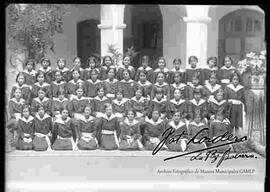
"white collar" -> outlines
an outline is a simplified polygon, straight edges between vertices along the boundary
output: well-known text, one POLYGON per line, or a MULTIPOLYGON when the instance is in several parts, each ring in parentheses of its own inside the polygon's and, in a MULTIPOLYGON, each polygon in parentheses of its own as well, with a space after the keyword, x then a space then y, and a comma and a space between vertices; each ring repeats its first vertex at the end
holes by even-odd
POLYGON ((28 70, 24 69, 23 72, 31 75, 36 75, 37 73, 37 71, 33 70, 30 72, 28 70))
POLYGON ((195 121, 193 121, 189 124, 191 125, 198 126, 205 126, 205 124, 201 122, 200 121, 198 125, 195 121))
POLYGON ((75 95, 72 99, 73 101, 74 99, 78 101, 84 100, 88 99, 87 98, 83 96, 80 98, 79 99, 77 95, 75 95))
POLYGON ((135 119, 134 119, 131 124, 130 122, 127 117, 126 119, 125 117, 124 123, 125 123, 130 126, 132 126, 140 122, 138 121, 135 119))
POLYGON ((230 70, 235 69, 235 67, 234 66, 230 66, 228 69, 225 65, 221 67, 221 69, 230 70))
POLYGON ((93 83, 92 79, 88 79, 87 81, 93 84, 96 84, 101 82, 102 81, 98 79, 94 82, 93 83))
POLYGON ((110 83, 114 83, 118 82, 118 80, 114 78, 112 82, 108 80, 110 79, 109 78, 103 81, 110 83))
POLYGON ((168 85, 166 82, 163 82, 161 86, 157 81, 154 85, 160 87, 162 87, 168 85))
POLYGON ((131 79, 130 79, 127 81, 123 79, 119 82, 128 83, 133 83, 135 81, 131 79))
POLYGON ((198 88, 198 89, 202 88, 202 85, 197 85, 196 87, 191 83, 189 84, 188 85, 193 88, 198 88))
POLYGON ((245 88, 241 85, 239 83, 236 87, 232 84, 228 84, 227 87, 229 87, 231 89, 236 92, 242 89, 243 88, 245 88))
POLYGON ((159 103, 161 103, 165 101, 168 101, 163 97, 159 102, 156 97, 151 101, 153 101, 159 103))
POLYGON ((56 85, 61 85, 65 83, 67 82, 62 81, 59 83, 58 83, 55 81, 52 82, 56 85))
POLYGON ((122 98, 122 99, 119 104, 119 101, 116 99, 112 100, 112 102, 119 106, 125 103, 130 99, 126 98, 122 98))
POLYGON ((181 69, 177 70, 174 68, 170 71, 173 72, 181 72, 181 73, 185 72, 185 69, 179 68, 181 69))
POLYGON ((133 70, 133 66, 129 65, 127 69, 125 66, 121 66, 120 68, 124 69, 133 70))
POLYGON ((56 67, 56 71, 57 70, 64 72, 69 71, 69 69, 65 67, 63 69, 59 69, 59 67, 56 67))
POLYGON ((36 82, 35 85, 37 85, 39 87, 45 87, 51 85, 49 84, 45 82, 44 81, 42 85, 39 84, 39 82, 36 82))
POLYGON ((42 102, 39 97, 37 97, 33 99, 39 103, 45 102, 49 100, 49 98, 45 97, 44 97, 42 102))
POLYGON ((76 83, 74 80, 75 79, 73 79, 69 81, 70 83, 75 84, 79 83, 83 83, 84 81, 80 79, 78 79, 76 83))
POLYGON ((85 69, 85 70, 90 71, 94 69, 95 69, 96 70, 99 72, 99 69, 95 67, 96 68, 91 69, 93 68, 88 68, 90 67, 86 68, 85 69))
POLYGON ((136 96, 135 96, 130 99, 138 103, 139 103, 145 100, 147 98, 143 97, 142 97, 138 100, 137 101, 136 96))
POLYGON ((25 119, 25 117, 20 117, 21 120, 27 123, 33 120, 34 118, 34 117, 30 115, 28 119, 25 119))
POLYGON ((86 119, 86 117, 84 115, 80 117, 80 121, 81 120, 87 123, 94 119, 94 117, 90 115, 88 119, 86 119))
POLYGON ((143 68, 142 66, 138 68, 140 69, 138 70, 146 70, 147 71, 152 70, 152 68, 148 66, 145 68, 143 68))
POLYGON ((159 118, 155 123, 151 118, 150 120, 147 116, 145 119, 145 121, 153 125, 157 125, 163 122, 161 118, 159 118))
POLYGON ((41 121, 42 121, 50 117, 46 112, 42 118, 38 115, 38 112, 35 117, 41 121))
POLYGON ((185 102, 185 100, 180 98, 181 99, 177 102, 175 99, 176 98, 171 99, 170 102, 174 104, 179 105, 185 102))
POLYGON ((224 99, 219 102, 212 96, 210 96, 208 100, 208 102, 211 102, 216 104, 220 106, 221 105, 227 101, 224 99))
MULTIPOLYGON (((84 69, 80 67, 79 70, 79 71, 83 71, 84 69)), ((75 70, 75 68, 74 66, 72 69, 69 70, 71 71, 75 70)))
POLYGON ((175 83, 171 84, 171 86, 175 88, 180 88, 180 89, 187 86, 185 83, 181 83, 178 85, 175 83))
POLYGON ((159 68, 158 68, 153 72, 165 72, 165 73, 169 71, 167 70, 169 69, 165 68, 162 70, 159 68))
POLYGON ((57 97, 52 99, 55 101, 61 102, 68 101, 68 99, 64 97, 62 101, 58 98, 57 97))
POLYGON ((221 85, 217 84, 213 85, 215 86, 213 88, 210 83, 206 83, 205 86, 208 90, 212 93, 216 91, 221 88, 221 85))
POLYGON ((137 83, 142 86, 145 86, 152 85, 150 81, 149 83, 148 79, 143 85, 139 80, 137 83))
POLYGON ((201 104, 205 103, 205 100, 204 99, 200 99, 198 103, 198 105, 195 99, 191 99, 193 100, 190 100, 190 102, 197 106, 201 105, 201 104))
POLYGON ((209 67, 209 65, 206 66, 202 69, 209 69, 211 71, 215 71, 219 69, 215 66, 212 68, 209 67))
MULTIPOLYGON (((198 67, 198 65, 195 68, 191 68, 191 66, 189 64, 186 69, 189 69, 189 70, 198 70, 198 69, 201 69, 200 67, 198 67)), ((197 63, 198 64, 198 63, 197 63)))
POLYGON ((98 96, 97 95, 94 99, 101 101, 103 101, 109 99, 105 96, 104 95, 102 99, 98 96))
POLYGON ((180 120, 179 124, 177 125, 175 125, 175 122, 173 120, 169 122, 169 124, 172 128, 177 129, 178 129, 183 126, 187 124, 185 123, 184 122, 180 120))
POLYGON ((32 86, 25 84, 21 85, 23 86, 19 86, 19 84, 17 83, 16 82, 15 87, 20 88, 27 87, 31 89, 32 89, 32 86))
POLYGON ((105 113, 100 116, 107 120, 111 120, 116 117, 113 113, 109 118, 106 113, 105 113))
POLYGON ((17 101, 15 97, 11 98, 10 101, 12 101, 18 104, 22 104, 25 100, 22 98, 20 98, 19 102, 17 101))
POLYGON ((213 122, 221 123, 230 124, 230 121, 226 118, 224 118, 223 121, 222 121, 215 119, 213 122))
POLYGON ((45 72, 45 73, 51 70, 51 69, 50 65, 49 68, 48 66, 46 70, 42 67, 39 68, 39 70, 45 72))
POLYGON ((61 117, 58 117, 55 121, 55 123, 64 124, 68 122, 71 118, 70 117, 66 117, 68 118, 64 121, 61 117))

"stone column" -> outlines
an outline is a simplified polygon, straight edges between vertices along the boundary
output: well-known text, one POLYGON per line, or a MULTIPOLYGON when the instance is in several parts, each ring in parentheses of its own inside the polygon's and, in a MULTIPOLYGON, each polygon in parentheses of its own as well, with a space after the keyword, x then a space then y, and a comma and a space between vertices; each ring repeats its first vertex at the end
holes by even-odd
POLYGON ((114 5, 104 4, 106 5, 101 5, 101 24, 98 25, 99 30, 100 28, 101 34, 101 56, 104 56, 108 54, 108 45, 115 44, 117 45, 117 47, 122 54, 123 52, 123 29, 127 26, 123 23, 124 17, 124 5, 114 5))
POLYGON ((186 64, 187 69, 189 67, 188 63, 188 59, 191 55, 195 55, 198 59, 199 60, 198 64, 199 67, 204 68, 207 64, 207 42, 208 44, 207 36, 208 28, 207 23, 211 22, 211 18, 208 17, 208 14, 209 6, 199 5, 194 5, 192 6, 186 6, 187 15, 188 16, 183 18, 187 25, 186 28, 186 60, 187 66, 186 64))

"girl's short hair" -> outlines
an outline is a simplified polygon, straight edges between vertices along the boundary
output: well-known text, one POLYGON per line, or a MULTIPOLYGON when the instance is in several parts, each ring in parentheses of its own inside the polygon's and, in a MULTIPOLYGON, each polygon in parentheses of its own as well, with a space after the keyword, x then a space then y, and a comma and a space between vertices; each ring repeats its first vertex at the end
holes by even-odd
POLYGON ((99 89, 103 89, 105 92, 105 87, 101 84, 99 84, 97 88, 97 92, 101 90, 99 89))
POLYGON ((193 91, 193 95, 197 94, 202 95, 202 93, 201 89, 195 88, 193 91))
POLYGON ((155 88, 155 96, 156 94, 160 94, 164 95, 164 90, 161 88, 155 88))
POLYGON ((73 59, 73 61, 74 63, 76 59, 79 59, 81 63, 81 58, 77 56, 73 59))
POLYGON ((96 68, 97 66, 97 61, 96 57, 92 56, 88 57, 88 58, 86 62, 88 67, 90 61, 94 61, 95 65, 96 68))
POLYGON ((210 57, 207 59, 207 63, 208 65, 211 60, 215 61, 215 67, 217 64, 217 57, 210 57))
POLYGON ((231 56, 226 55, 224 58, 224 63, 225 61, 225 59, 228 58, 231 62, 233 65, 233 60, 231 56))
POLYGON ((197 57, 193 55, 194 56, 190 56, 188 60, 189 65, 193 59, 194 60, 197 62, 198 62, 198 58, 197 57))
POLYGON ((60 113, 62 113, 65 109, 68 113, 69 115, 69 111, 67 107, 65 106, 63 107, 62 105, 60 108, 60 113))
POLYGON ((46 92, 45 88, 41 87, 38 88, 38 93, 41 91, 43 91, 45 94, 46 92))
POLYGON ((224 97, 224 90, 221 88, 219 88, 218 91, 217 91, 215 96, 219 95, 217 94, 222 94, 224 97))
POLYGON ((72 72, 72 76, 73 78, 73 74, 76 70, 78 72, 79 76, 81 76, 80 71, 79 69, 74 69, 70 72, 72 72))
POLYGON ((105 103, 105 110, 110 107, 112 108, 112 104, 110 103, 105 103))
POLYGON ((117 87, 116 91, 115 92, 115 97, 118 93, 122 93, 120 94, 124 95, 124 91, 121 87, 117 87))
POLYGON ((56 62, 58 65, 59 61, 63 61, 65 66, 66 66, 66 59, 64 58, 58 58, 56 62))
POLYGON ((91 69, 90 73, 91 75, 94 71, 97 75, 98 73, 98 69, 94 68, 95 69, 91 69))
POLYGON ((145 97, 145 95, 146 97, 145 92, 143 88, 139 86, 139 88, 138 86, 135 92, 136 93, 139 89, 142 93, 142 96, 145 97))
POLYGON ((163 60, 165 64, 165 68, 166 66, 166 59, 163 57, 159 57, 158 60, 158 64, 160 60, 163 60))
POLYGON ((161 71, 157 73, 156 77, 160 76, 158 75, 161 74, 164 76, 165 79, 166 76, 164 72, 161 71))
POLYGON ((135 117, 136 117, 136 113, 135 109, 131 108, 130 107, 127 111, 126 109, 125 115, 127 118, 128 112, 132 112, 134 116, 135 117))
POLYGON ((111 69, 112 71, 113 69, 114 74, 116 74, 116 69, 113 67, 109 67, 108 71, 107 69, 107 75, 111 69))
POLYGON ((76 92, 78 89, 82 89, 83 93, 84 91, 83 87, 79 84, 77 84, 76 87, 76 92))
POLYGON ((23 72, 19 72, 16 77, 16 82, 18 82, 18 78, 19 76, 23 76, 24 78, 24 83, 25 81, 25 74, 24 76, 23 72))
POLYGON ((28 104, 24 104, 22 107, 21 114, 22 114, 24 109, 28 109, 29 113, 30 111, 30 106, 28 104))
POLYGON ((105 61, 108 57, 110 60, 112 65, 113 63, 113 61, 111 56, 107 55, 103 57, 102 65, 105 65, 105 61))
POLYGON ((36 79, 37 79, 39 75, 43 75, 44 79, 45 77, 45 72, 39 70, 36 75, 36 79))
POLYGON ((43 104, 38 104, 37 111, 39 111, 41 109, 45 110, 45 108, 43 104))
POLYGON ((89 110, 92 111, 92 106, 89 104, 87 104, 84 108, 84 112, 87 107, 91 109, 89 110))
POLYGON ((230 77, 230 81, 232 82, 232 80, 235 76, 238 77, 239 83, 241 82, 241 75, 236 71, 232 72, 232 73, 230 77))
POLYGON ((180 64, 181 66, 182 62, 180 58, 178 58, 173 60, 173 64, 174 64, 178 61, 180 64))
POLYGON ((128 72, 129 76, 130 77, 131 77, 131 73, 130 70, 126 69, 125 70, 124 68, 123 73, 126 72, 128 72))
POLYGON ((27 59, 25 63, 24 64, 24 68, 26 68, 26 66, 30 63, 32 63, 33 69, 35 69, 36 61, 33 59, 27 59))
POLYGON ((44 61, 45 61, 49 63, 49 67, 51 64, 51 62, 49 58, 42 58, 41 61, 41 66, 44 61))

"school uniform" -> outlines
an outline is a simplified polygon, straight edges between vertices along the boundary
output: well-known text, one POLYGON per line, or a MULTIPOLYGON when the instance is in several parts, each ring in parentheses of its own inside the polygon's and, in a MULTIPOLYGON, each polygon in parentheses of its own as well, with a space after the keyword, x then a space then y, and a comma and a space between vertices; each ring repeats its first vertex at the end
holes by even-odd
POLYGON ((34 118, 33 116, 29 116, 27 120, 25 117, 20 118, 18 121, 17 132, 19 136, 16 144, 16 149, 21 150, 32 150, 33 148, 34 128, 34 118))
POLYGON ((105 90, 106 96, 111 99, 115 98, 115 94, 118 87, 118 85, 119 81, 117 79, 113 79, 111 82, 109 79, 107 79, 103 81, 103 83, 105 90))
POLYGON ((70 100, 76 95, 76 91, 77 89, 79 84, 81 84, 83 89, 84 94, 82 95, 86 96, 86 93, 87 91, 85 82, 83 80, 79 79, 75 82, 73 78, 71 81, 67 82, 66 86, 67 94, 69 95, 70 99, 70 100))
MULTIPOLYGON (((215 72, 216 74, 217 75, 218 75, 218 68, 216 67, 211 68, 208 66, 202 69, 202 75, 204 80, 204 84, 210 83, 209 82, 209 78, 210 80, 211 73, 215 72)), ((218 81, 219 79, 219 77, 217 76, 218 81)))
MULTIPOLYGON (((189 142, 193 137, 195 141, 195 142, 199 141, 202 138, 206 136, 208 136, 208 132, 209 131, 205 130, 201 132, 198 135, 196 134, 203 129, 208 127, 206 123, 205 123, 203 119, 202 121, 197 124, 195 121, 191 121, 188 126, 188 136, 189 142), (195 139, 194 137, 196 135, 197 135, 196 137, 195 139)), ((187 151, 191 152, 194 151, 204 149, 207 147, 205 142, 195 144, 191 142, 187 144, 186 152, 187 151)))
POLYGON ((98 125, 99 129, 100 147, 105 150, 115 150, 119 148, 119 142, 118 138, 120 133, 119 124, 119 123, 116 116, 113 113, 109 118, 106 113, 101 116, 101 118, 98 125))
POLYGON ((102 98, 101 98, 98 96, 97 96, 92 100, 93 102, 92 101, 93 105, 93 110, 96 114, 96 117, 101 117, 103 112, 104 114, 105 112, 105 105, 106 103, 110 103, 110 99, 105 96, 102 98))
POLYGON ((35 98, 34 98, 31 105, 31 112, 34 116, 38 111, 38 109, 41 104, 44 108, 45 112, 46 113, 51 116, 52 114, 52 104, 51 99, 50 99, 46 97, 44 97, 42 101, 41 101, 39 97, 35 98))
POLYGON ((94 82, 93 83, 92 79, 89 79, 85 81, 86 85, 86 89, 87 91, 86 93, 87 97, 93 98, 97 96, 97 91, 99 86, 103 85, 103 82, 102 81, 98 79, 94 82))
POLYGON ((141 67, 138 68, 136 72, 135 81, 139 81, 139 76, 141 71, 145 71, 147 72, 146 77, 147 81, 150 81, 148 82, 152 81, 153 77, 153 74, 154 70, 150 67, 148 66, 145 68, 141 66, 141 67))
POLYGON ((185 70, 181 68, 178 70, 177 71, 174 67, 173 69, 169 71, 168 79, 168 83, 170 84, 174 83, 175 74, 178 73, 180 74, 181 78, 181 79, 185 81, 185 77, 186 79, 185 74, 185 70))
MULTIPOLYGON (((143 143, 146 150, 154 150, 156 146, 160 143, 162 135, 165 129, 165 122, 161 119, 160 118, 156 121, 153 121, 153 120, 146 117, 145 122, 145 128, 143 138, 143 143)), ((166 149, 167 148, 165 144, 164 145, 162 148, 162 149, 166 149)))
POLYGON ((22 72, 25 78, 25 84, 30 85, 32 86, 36 81, 36 77, 37 71, 34 70, 30 71, 26 70, 28 69, 24 69, 23 72, 22 72))
POLYGON ((50 96, 51 98, 51 85, 45 82, 40 85, 37 81, 36 83, 33 84, 32 94, 32 98, 38 97, 38 92, 41 87, 45 92, 45 96, 49 98, 50 96))
POLYGON ((133 66, 128 66, 128 68, 127 68, 123 66, 124 67, 120 67, 117 72, 117 75, 116 76, 119 81, 122 81, 120 80, 124 79, 123 74, 124 70, 128 69, 130 72, 130 79, 134 80, 136 74, 135 69, 133 66))
MULTIPOLYGON (((226 132, 231 133, 232 133, 232 128, 229 120, 225 118, 223 121, 217 120, 216 119, 210 123, 209 133, 209 137, 212 139, 214 139, 225 134, 226 132)), ((222 152, 226 151, 229 147, 232 147, 232 145, 224 145, 226 146, 222 146, 215 148, 213 148, 213 150, 217 150, 218 152, 222 152)), ((207 143, 208 147, 212 147, 223 144, 228 143, 228 141, 216 141, 218 142, 214 143, 209 142, 207 143)))
POLYGON ((131 98, 135 95, 136 87, 137 89, 136 85, 136 82, 134 80, 130 79, 127 81, 123 79, 124 80, 119 81, 119 86, 123 91, 123 97, 131 99, 129 98, 131 98))
POLYGON ((181 94, 184 99, 187 99, 188 97, 188 87, 185 83, 181 83, 177 84, 176 83, 172 83, 171 85, 170 83, 170 99, 172 99, 174 95, 174 92, 176 89, 180 90, 181 94))
POLYGON ((158 110, 161 114, 161 116, 162 118, 166 116, 166 111, 167 113, 166 109, 167 101, 164 97, 160 100, 159 100, 155 97, 151 102, 150 100, 148 111, 148 116, 151 116, 153 111, 156 110, 158 110))
POLYGON ((195 89, 199 89, 201 93, 201 97, 204 98, 206 97, 206 92, 205 88, 201 85, 194 86, 192 83, 187 86, 187 91, 188 99, 190 100, 194 98, 194 91, 195 89))
POLYGON ((63 100, 61 100, 58 98, 53 98, 52 101, 52 115, 56 117, 59 117, 60 115, 60 113, 61 109, 68 108, 68 107, 70 104, 70 100, 66 99, 68 98, 63 98, 63 100))
POLYGON ((226 118, 229 118, 231 107, 231 103, 230 103, 226 100, 224 99, 220 101, 218 101, 214 98, 216 97, 210 97, 208 100, 208 118, 210 119, 211 116, 216 115, 218 111, 223 110, 224 110, 224 114, 226 118))
POLYGON ((123 98, 121 99, 123 100, 119 101, 116 99, 112 100, 112 107, 115 114, 118 118, 122 119, 125 115, 126 111, 130 108, 129 103, 129 99, 127 98, 123 98))
POLYGON ((53 81, 52 81, 50 86, 51 90, 50 93, 51 97, 58 97, 58 93, 60 89, 62 89, 66 92, 65 93, 64 92, 65 96, 67 96, 66 89, 67 91, 66 86, 66 82, 62 81, 58 83, 59 82, 53 81))
POLYGON ((97 133, 96 127, 95 120, 93 116, 89 116, 87 119, 85 116, 82 116, 78 121, 79 132, 79 136, 78 143, 77 145, 79 150, 94 150, 98 148, 97 133))
POLYGON ((195 74, 199 73, 199 84, 203 85, 201 84, 203 84, 203 79, 202 70, 203 69, 199 68, 195 67, 197 68, 187 68, 186 71, 186 82, 188 85, 192 83, 192 78, 193 78, 195 74))
POLYGON ((186 149, 187 145, 186 145, 188 138, 188 132, 187 127, 185 121, 181 120, 180 121, 177 125, 175 122, 176 121, 171 120, 166 126, 166 130, 169 128, 173 129, 175 131, 173 135, 175 136, 173 138, 169 137, 166 142, 166 145, 170 151, 175 151, 184 152, 186 149), (177 136, 183 133, 184 131, 184 136, 183 134, 179 140, 177 136))
POLYGON ((139 100, 135 97, 137 96, 132 97, 129 101, 130 105, 129 103, 130 109, 131 107, 134 111, 135 109, 136 115, 138 118, 143 117, 146 115, 147 115, 147 109, 149 105, 149 100, 147 98, 143 97, 142 96, 139 100))
POLYGON ((202 99, 201 98, 198 102, 194 99, 191 100, 190 99, 187 105, 188 105, 188 120, 192 120, 194 117, 195 111, 200 111, 201 117, 202 119, 207 117, 207 104, 206 100, 202 99))
POLYGON ((151 98, 152 100, 155 96, 156 90, 157 88, 161 88, 163 90, 164 96, 167 98, 165 99, 169 99, 170 97, 170 85, 165 82, 164 81, 161 85, 158 83, 153 84, 153 86, 151 92, 151 98))
POLYGON ((41 67, 37 70, 40 71, 44 72, 44 80, 45 78, 44 82, 48 83, 49 85, 53 79, 53 71, 51 67, 49 67, 51 66, 47 67, 47 69, 45 69, 42 67, 41 67))
POLYGON ((230 116, 229 119, 233 127, 243 127, 243 125, 245 114, 244 115, 245 107, 245 103, 244 88, 242 85, 238 84, 236 87, 232 84, 228 84, 225 88, 225 98, 229 100, 227 101, 232 103, 230 116))
POLYGON ((210 96, 214 96, 213 97, 217 94, 218 90, 222 88, 222 86, 218 84, 215 84, 213 87, 210 83, 206 83, 204 86, 205 96, 206 99, 209 99, 210 96))
POLYGON ((53 81, 55 81, 55 72, 57 71, 61 71, 62 72, 62 76, 65 82, 67 82, 71 80, 70 78, 71 76, 70 72, 71 73, 69 69, 65 67, 63 69, 59 69, 59 67, 55 67, 57 68, 53 71, 53 81))
POLYGON ((30 104, 32 99, 32 86, 24 84, 21 86, 20 86, 17 84, 16 84, 12 87, 11 92, 10 99, 14 97, 15 90, 18 88, 22 89, 21 90, 21 94, 23 99, 25 100, 26 104, 30 104))
POLYGON ((136 83, 137 89, 139 88, 143 89, 146 97, 150 99, 151 93, 153 86, 151 82, 149 81, 147 81, 143 83, 139 81, 136 83))
POLYGON ((78 96, 74 96, 70 102, 68 106, 69 111, 71 116, 74 116, 74 118, 79 119, 82 115, 84 113, 84 109, 89 103, 89 102, 88 98, 82 96, 81 98, 78 98, 78 96))
POLYGON ((220 79, 221 85, 224 86, 225 86, 230 83, 230 80, 232 73, 237 69, 233 66, 229 67, 229 68, 225 66, 221 67, 218 71, 218 75, 220 79))
POLYGON ((74 140, 77 136, 76 129, 74 123, 71 118, 67 117, 67 118, 68 119, 64 120, 60 117, 56 119, 55 123, 54 121, 53 136, 53 140, 52 149, 55 150, 75 150, 76 148, 76 146, 74 140))
POLYGON ((181 99, 177 101, 176 100, 174 97, 173 99, 172 99, 168 101, 166 106, 167 116, 168 119, 172 119, 173 116, 176 111, 180 111, 181 118, 184 119, 187 117, 188 113, 188 108, 186 100, 182 99, 181 99))
POLYGON ((153 83, 155 83, 157 78, 157 76, 159 72, 163 72, 165 74, 165 78, 164 78, 166 83, 167 81, 168 83, 169 77, 169 70, 166 68, 162 69, 158 68, 156 69, 155 69, 153 73, 153 77, 151 81, 153 83))
POLYGON ((18 102, 16 98, 13 98, 9 100, 8 108, 9 112, 9 119, 14 119, 18 120, 21 116, 22 111, 22 107, 25 103, 25 100, 21 98, 20 98, 18 102))
POLYGON ((37 113, 34 119, 34 125, 35 129, 33 143, 33 149, 36 151, 44 151, 48 149, 51 149, 52 131, 53 126, 52 121, 52 119, 46 112, 42 118, 37 113))
POLYGON ((122 122, 120 124, 120 130, 119 145, 119 149, 122 150, 142 150, 143 148, 143 144, 142 146, 141 139, 142 137, 140 131, 140 122, 134 119, 131 123, 127 118, 122 122))

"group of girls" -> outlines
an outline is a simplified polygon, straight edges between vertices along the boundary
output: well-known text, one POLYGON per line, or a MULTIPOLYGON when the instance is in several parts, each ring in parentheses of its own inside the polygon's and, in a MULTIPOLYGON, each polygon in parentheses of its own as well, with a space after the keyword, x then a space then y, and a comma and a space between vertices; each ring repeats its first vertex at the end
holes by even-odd
POLYGON ((172 71, 167 69, 165 60, 162 56, 158 61, 158 68, 154 70, 149 66, 149 57, 142 56, 141 65, 136 71, 131 65, 131 59, 128 55, 123 58, 123 67, 115 67, 110 56, 105 56, 100 66, 96 57, 90 56, 87 61, 87 68, 81 68, 81 60, 77 56, 73 61, 72 69, 66 68, 66 60, 62 58, 58 59, 56 69, 51 69, 51 63, 49 59, 45 58, 41 60, 41 68, 35 71, 35 61, 30 59, 25 64, 25 69, 17 75, 16 80, 17 84, 12 87, 11 96, 9 103, 9 119, 6 125, 14 135, 16 149, 41 151, 50 150, 92 150, 96 149, 113 150, 154 150, 164 136, 164 132, 169 128, 175 129, 175 134, 184 133, 177 143, 168 139, 161 149, 175 151, 191 151, 195 149, 208 147, 212 143, 187 144, 188 139, 192 138, 203 128, 209 129, 196 136, 196 141, 205 136, 214 138, 227 132, 236 133, 243 127, 243 110, 245 109, 244 88, 240 83, 242 79, 234 66, 230 57, 225 57, 224 66, 217 69, 217 57, 211 57, 207 60, 208 68, 202 69, 198 67, 198 60, 196 56, 191 56, 188 61, 190 66, 185 70, 181 68, 182 63, 180 59, 174 59, 172 71))

